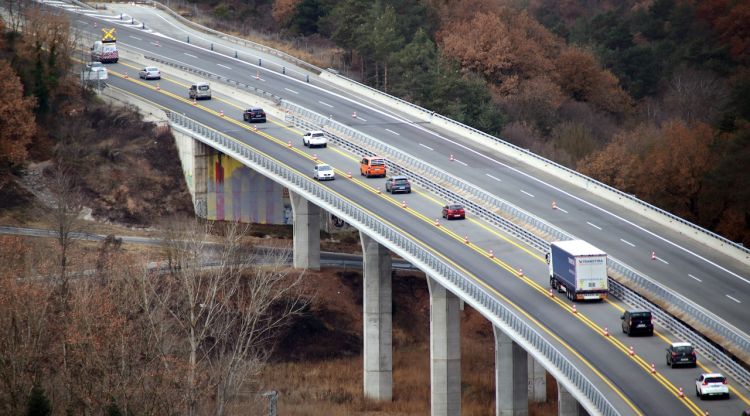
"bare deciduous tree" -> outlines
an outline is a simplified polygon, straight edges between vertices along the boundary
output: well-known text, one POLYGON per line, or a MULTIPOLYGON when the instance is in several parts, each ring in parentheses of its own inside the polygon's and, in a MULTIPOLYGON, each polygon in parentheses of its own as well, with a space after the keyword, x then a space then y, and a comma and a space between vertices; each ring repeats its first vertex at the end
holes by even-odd
POLYGON ((228 225, 220 241, 212 244, 211 225, 189 220, 173 228, 165 237, 164 251, 169 260, 168 273, 163 276, 142 279, 142 298, 144 309, 149 317, 154 338, 161 344, 162 358, 164 364, 184 373, 183 397, 185 413, 190 415, 214 413, 219 416, 227 413, 227 405, 236 400, 253 376, 258 374, 266 362, 273 346, 273 335, 294 315, 300 313, 307 303, 301 291, 302 273, 287 269, 287 252, 254 253, 242 242, 247 229, 234 223, 228 225))

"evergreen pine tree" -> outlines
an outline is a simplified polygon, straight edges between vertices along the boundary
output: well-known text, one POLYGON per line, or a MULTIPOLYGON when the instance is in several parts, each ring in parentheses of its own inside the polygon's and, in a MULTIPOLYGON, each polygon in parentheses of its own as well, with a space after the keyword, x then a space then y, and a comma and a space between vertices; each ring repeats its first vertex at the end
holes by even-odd
POLYGON ((37 383, 35 382, 28 400, 26 416, 47 416, 51 414, 51 406, 49 401, 45 394, 44 389, 37 383))

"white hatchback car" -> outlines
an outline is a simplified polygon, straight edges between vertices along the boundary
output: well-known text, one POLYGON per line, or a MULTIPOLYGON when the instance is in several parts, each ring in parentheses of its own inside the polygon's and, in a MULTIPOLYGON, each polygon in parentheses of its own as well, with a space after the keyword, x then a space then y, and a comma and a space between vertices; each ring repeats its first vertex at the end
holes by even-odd
POLYGON ((696 388, 696 394, 699 398, 703 399, 708 396, 719 395, 729 399, 729 389, 726 377, 719 373, 703 373, 695 380, 696 388))
POLYGON ((329 165, 325 164, 317 164, 314 168, 314 172, 313 177, 317 180, 334 180, 335 178, 334 172, 333 168, 329 165))
POLYGON ((160 70, 156 67, 145 67, 139 71, 139 77, 143 79, 149 80, 150 79, 160 79, 161 75, 160 70))
POLYGON ((303 145, 310 147, 327 147, 328 140, 323 131, 307 131, 303 136, 303 145))

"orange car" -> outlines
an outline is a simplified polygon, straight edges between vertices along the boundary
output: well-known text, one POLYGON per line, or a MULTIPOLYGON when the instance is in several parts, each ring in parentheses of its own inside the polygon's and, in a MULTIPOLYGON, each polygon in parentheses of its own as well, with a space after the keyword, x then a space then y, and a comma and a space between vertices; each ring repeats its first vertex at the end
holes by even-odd
POLYGON ((360 174, 367 177, 376 176, 386 177, 386 166, 384 158, 375 156, 370 157, 363 157, 360 163, 360 174))

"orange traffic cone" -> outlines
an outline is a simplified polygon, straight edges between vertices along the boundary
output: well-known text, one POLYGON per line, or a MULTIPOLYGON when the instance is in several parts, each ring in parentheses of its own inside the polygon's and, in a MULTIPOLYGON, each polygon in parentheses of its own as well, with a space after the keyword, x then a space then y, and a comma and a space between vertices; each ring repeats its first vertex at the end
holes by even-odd
POLYGON ((575 304, 573 304, 572 307, 572 312, 573 314, 577 314, 577 309, 575 304))
POLYGON ((124 78, 127 79, 128 79, 128 75, 126 70, 124 73, 124 78))
POLYGON ((653 363, 651 363, 651 368, 650 370, 652 374, 655 374, 656 373, 655 364, 653 363))
POLYGON ((468 236, 465 236, 464 238, 464 242, 465 244, 469 244, 470 243, 469 240, 468 236))
POLYGON ((352 118, 357 118, 357 114, 355 110, 352 115, 352 118))
POLYGON ((557 206, 555 201, 553 199, 552 204, 552 209, 557 209, 557 206))
POLYGON ((549 295, 552 299, 554 296, 553 290, 551 287, 549 290, 549 295))
POLYGON ((439 220, 437 219, 435 219, 434 225, 437 227, 441 226, 440 225, 439 220))
POLYGON ((634 348, 635 347, 631 346, 629 348, 629 352, 628 352, 630 356, 634 356, 635 355, 634 348))
POLYGON ((349 170, 349 172, 347 172, 347 178, 351 179, 352 178, 352 174, 349 170))
POLYGON ((453 155, 451 153, 449 159, 450 161, 454 161, 455 160, 453 155))
POLYGON ((223 110, 221 110, 219 115, 221 116, 219 117, 224 117, 224 114, 223 110))
POLYGON ((490 249, 489 252, 489 258, 495 258, 494 253, 492 249, 490 249))
POLYGON ((518 271, 518 275, 520 276, 524 276, 524 274, 522 268, 519 268, 518 271))
POLYGON ((609 337, 609 334, 608 329, 606 326, 604 329, 604 335, 605 337, 609 337))
POLYGON ((402 208, 407 208, 407 206, 406 201, 402 201, 402 208))
POLYGON ((656 260, 656 258, 655 251, 652 251, 651 256, 651 260, 656 260))

